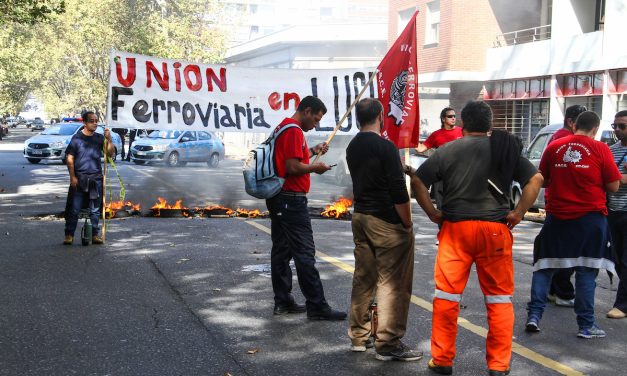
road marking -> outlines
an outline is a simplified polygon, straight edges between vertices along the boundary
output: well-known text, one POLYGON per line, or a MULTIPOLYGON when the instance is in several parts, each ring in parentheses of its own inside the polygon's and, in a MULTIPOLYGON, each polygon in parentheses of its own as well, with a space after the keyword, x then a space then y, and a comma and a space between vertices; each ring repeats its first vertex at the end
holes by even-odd
MULTIPOLYGON (((547 368, 554 370, 560 374, 572 376, 583 376, 584 374, 559 362, 544 356, 516 342, 512 342, 512 352, 530 360, 547 368)), ((321 259, 351 274, 354 272, 354 267, 322 252, 316 249, 316 256, 321 259)), ((470 331, 480 337, 487 338, 487 329, 472 323, 459 315, 458 320, 458 326, 470 331)), ((415 305, 420 307, 430 312, 433 312, 433 305, 429 302, 412 294, 410 301, 415 305)), ((272 230, 259 223, 251 221, 244 222, 270 235, 272 230)))

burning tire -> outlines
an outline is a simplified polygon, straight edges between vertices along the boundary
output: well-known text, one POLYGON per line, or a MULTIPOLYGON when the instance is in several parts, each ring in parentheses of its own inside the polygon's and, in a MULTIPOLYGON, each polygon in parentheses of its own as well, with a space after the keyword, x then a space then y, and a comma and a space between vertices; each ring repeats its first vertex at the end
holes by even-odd
POLYGON ((27 158, 28 161, 32 164, 38 164, 41 160, 42 159, 34 158, 27 158))
POLYGON ((179 156, 178 152, 174 151, 169 154, 166 161, 167 165, 171 167, 176 167, 181 165, 179 156))
POLYGON ((208 167, 213 168, 214 168, 218 167, 219 163, 219 157, 217 153, 213 153, 210 158, 207 162, 208 167))

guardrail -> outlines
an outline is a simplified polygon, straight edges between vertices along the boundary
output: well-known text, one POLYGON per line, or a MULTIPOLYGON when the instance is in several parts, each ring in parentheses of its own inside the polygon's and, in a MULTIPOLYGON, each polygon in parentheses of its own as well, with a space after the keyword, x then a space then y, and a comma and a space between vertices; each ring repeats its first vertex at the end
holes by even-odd
POLYGON ((551 38, 551 25, 544 25, 531 28, 519 30, 497 35, 493 45, 495 48, 500 47, 534 42, 542 40, 546 40, 551 38))

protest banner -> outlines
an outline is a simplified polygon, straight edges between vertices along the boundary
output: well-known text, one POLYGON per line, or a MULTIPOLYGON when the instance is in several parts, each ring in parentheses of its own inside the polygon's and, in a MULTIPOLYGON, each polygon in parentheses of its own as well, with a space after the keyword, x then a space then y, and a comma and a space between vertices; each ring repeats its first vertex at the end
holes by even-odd
MULTIPOLYGON (((331 132, 374 72, 374 68, 326 70, 306 70, 250 68, 222 65, 209 65, 147 56, 112 50, 107 119, 108 126, 121 128, 199 130, 226 132, 256 132, 267 133, 286 117, 293 115, 301 99, 308 95, 318 96, 327 106, 328 112, 317 128, 309 133, 325 134, 331 132)), ((358 133, 354 112, 349 114, 339 131, 341 135, 358 133)), ((363 96, 377 97, 376 85, 371 83, 363 96)))

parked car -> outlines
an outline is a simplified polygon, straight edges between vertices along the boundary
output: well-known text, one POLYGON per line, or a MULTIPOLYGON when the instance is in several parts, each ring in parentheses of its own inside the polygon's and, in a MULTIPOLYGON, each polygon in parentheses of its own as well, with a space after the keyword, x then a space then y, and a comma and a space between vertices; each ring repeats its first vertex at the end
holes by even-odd
POLYGON ((225 146, 221 139, 213 132, 199 131, 165 130, 156 130, 149 133, 147 137, 136 138, 130 150, 131 155, 131 159, 134 163, 139 165, 152 162, 164 162, 169 166, 182 166, 189 162, 206 162, 209 167, 214 168, 218 166, 219 162, 224 159, 225 153, 225 146))
POLYGON ((7 117, 5 120, 7 126, 11 128, 16 128, 18 123, 18 119, 15 117, 7 117))
MULTIPOLYGON (((58 160, 65 163, 65 155, 66 149, 73 135, 84 127, 82 123, 74 122, 76 123, 60 123, 50 127, 39 134, 26 140, 24 144, 23 155, 31 163, 36 164, 43 160, 58 160)), ((120 137, 116 133, 111 132, 112 141, 115 149, 113 160, 116 160, 118 154, 121 150, 122 145, 120 137)), ((105 133, 103 125, 98 125, 96 132, 101 134, 105 133)))
POLYGON ((37 131, 41 131, 45 129, 44 122, 41 118, 35 118, 32 123, 31 130, 32 132, 37 131))
MULTIPOLYGON (((555 123, 542 128, 537 134, 524 152, 524 154, 534 166, 538 167, 543 153, 547 146, 550 139, 556 131, 563 127, 563 123, 555 123)), ((617 140, 616 136, 609 122, 605 121, 601 121, 600 128, 596 135, 595 139, 610 145, 614 144, 617 140)), ((545 209, 544 188, 542 188, 537 198, 532 207, 541 209, 545 209)))

